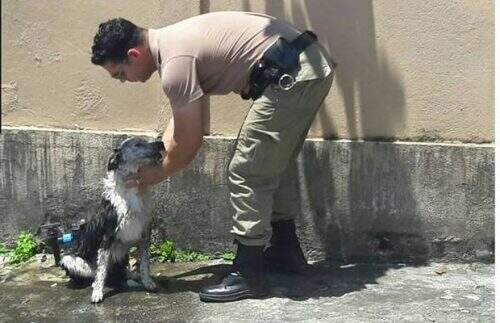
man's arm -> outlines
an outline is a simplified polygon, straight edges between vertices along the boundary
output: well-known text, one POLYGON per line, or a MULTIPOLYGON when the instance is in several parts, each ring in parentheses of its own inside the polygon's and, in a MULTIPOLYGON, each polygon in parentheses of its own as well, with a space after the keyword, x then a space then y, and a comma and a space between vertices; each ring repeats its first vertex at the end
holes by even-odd
MULTIPOLYGON (((208 96, 204 96, 199 100, 201 101, 202 117, 203 135, 210 135, 210 104, 208 96)), ((174 120, 173 116, 169 119, 169 123, 162 137, 163 142, 167 148, 168 143, 172 137, 173 133, 174 125, 174 120)))
POLYGON ((148 190, 150 186, 157 184, 169 177, 173 174, 187 167, 194 158, 202 143, 204 130, 204 120, 207 114, 203 112, 202 97, 190 103, 185 106, 173 109, 173 113, 169 125, 163 135, 162 140, 165 146, 165 156, 163 160, 162 165, 154 167, 144 167, 140 169, 136 175, 130 177, 127 186, 131 187, 138 186, 139 191, 143 192, 148 190))
POLYGON ((194 158, 202 142, 203 136, 203 119, 202 102, 201 98, 183 107, 173 109, 172 118, 170 122, 172 129, 164 134, 162 139, 165 145, 166 156, 163 161, 164 179, 170 176, 174 173, 187 167, 194 158))

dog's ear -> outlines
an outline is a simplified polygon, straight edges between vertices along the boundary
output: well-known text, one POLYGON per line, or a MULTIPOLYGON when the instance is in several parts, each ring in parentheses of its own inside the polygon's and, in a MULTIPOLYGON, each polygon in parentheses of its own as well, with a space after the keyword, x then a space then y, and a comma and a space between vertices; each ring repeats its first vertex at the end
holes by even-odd
POLYGON ((119 150, 115 149, 114 153, 111 154, 108 161, 108 171, 115 170, 117 169, 119 164, 120 158, 120 154, 119 150))

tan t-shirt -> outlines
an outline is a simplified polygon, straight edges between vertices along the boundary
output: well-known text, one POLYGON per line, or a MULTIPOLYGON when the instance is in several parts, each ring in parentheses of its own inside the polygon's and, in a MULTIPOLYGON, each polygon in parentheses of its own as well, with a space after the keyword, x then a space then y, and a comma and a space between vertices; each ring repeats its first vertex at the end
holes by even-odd
MULTIPOLYGON (((214 95, 226 94, 232 92, 240 93, 246 86, 251 66, 260 58, 267 48, 273 44, 280 36, 291 41, 301 33, 288 23, 263 14, 244 12, 214 12, 190 18, 160 29, 149 29, 149 45, 160 75, 163 89, 170 101, 173 108, 181 107, 199 98, 205 94, 214 95)), ((296 77, 298 81, 326 77, 330 72, 330 67, 328 61, 319 51, 319 46, 310 46, 301 56, 302 69, 296 77), (308 59, 311 55, 317 57, 312 64, 308 59), (306 67, 311 64, 318 65, 306 67)))

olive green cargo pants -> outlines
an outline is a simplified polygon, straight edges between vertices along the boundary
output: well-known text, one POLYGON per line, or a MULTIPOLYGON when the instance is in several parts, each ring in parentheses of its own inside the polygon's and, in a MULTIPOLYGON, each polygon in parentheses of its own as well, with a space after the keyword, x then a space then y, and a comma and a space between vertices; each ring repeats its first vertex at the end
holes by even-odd
POLYGON ((235 212, 233 217, 234 223, 231 232, 240 243, 252 246, 265 245, 267 241, 266 233, 271 221, 289 220, 294 218, 298 211, 292 207, 294 203, 290 203, 290 189, 294 189, 281 179, 286 169, 298 155, 317 112, 328 93, 333 80, 334 73, 333 68, 326 77, 297 82, 293 88, 287 91, 281 89, 276 86, 271 86, 267 88, 263 96, 254 102, 242 126, 237 140, 235 152, 229 166, 229 178, 230 200, 235 212))

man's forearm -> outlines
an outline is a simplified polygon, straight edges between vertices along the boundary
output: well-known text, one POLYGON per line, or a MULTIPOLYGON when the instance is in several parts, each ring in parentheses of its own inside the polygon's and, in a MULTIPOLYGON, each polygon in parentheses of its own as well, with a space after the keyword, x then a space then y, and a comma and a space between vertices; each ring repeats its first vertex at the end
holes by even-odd
POLYGON ((165 156, 162 165, 162 172, 161 176, 163 180, 169 177, 175 173, 187 167, 194 158, 201 144, 201 134, 199 140, 177 142, 173 137, 174 131, 174 127, 173 118, 171 118, 169 124, 162 137, 162 140, 165 146, 165 156))
POLYGON ((187 167, 194 157, 196 153, 195 152, 189 153, 184 149, 183 149, 177 145, 176 146, 167 148, 166 155, 163 160, 162 165, 163 172, 162 173, 162 180, 166 179, 175 173, 182 170, 187 167))
POLYGON ((202 143, 203 137, 203 116, 201 102, 201 98, 173 110, 173 115, 163 135, 162 139, 165 149, 162 165, 155 167, 146 167, 138 172, 136 181, 137 185, 142 185, 144 190, 166 179, 175 173, 187 167, 195 156, 202 143))

